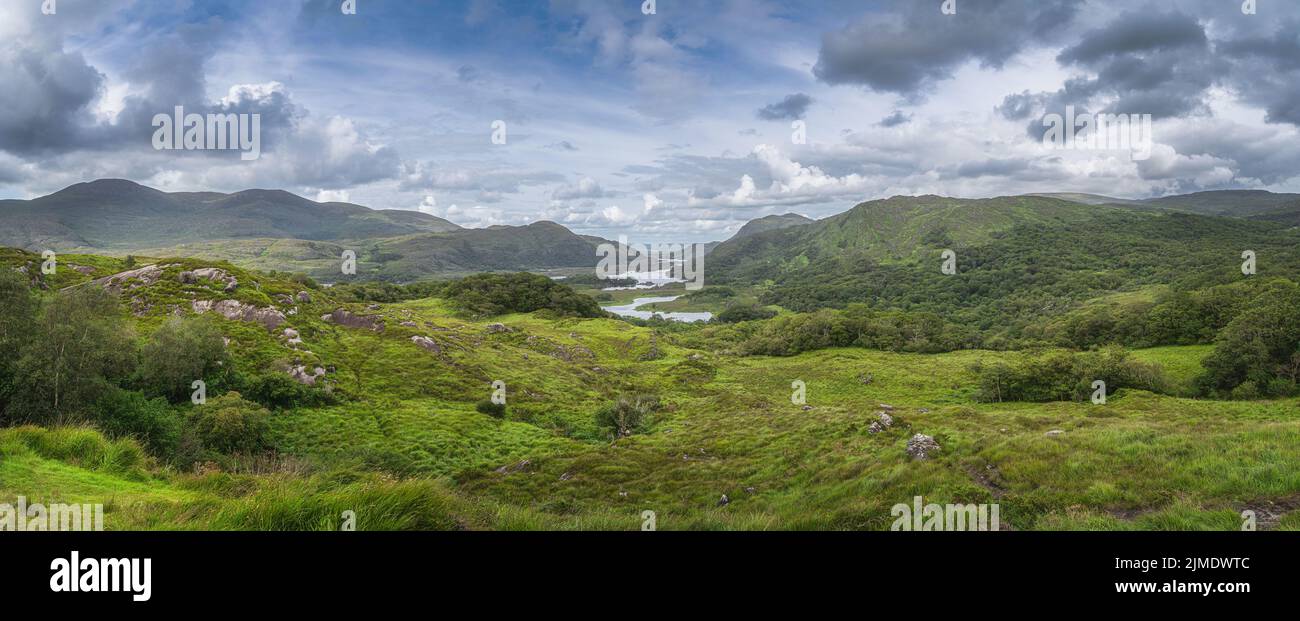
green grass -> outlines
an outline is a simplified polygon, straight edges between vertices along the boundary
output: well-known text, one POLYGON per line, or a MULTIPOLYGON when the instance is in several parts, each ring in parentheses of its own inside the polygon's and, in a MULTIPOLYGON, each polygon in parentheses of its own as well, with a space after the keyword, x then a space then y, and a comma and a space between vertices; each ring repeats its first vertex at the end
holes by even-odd
MULTIPOLYGON (((341 399, 337 405, 275 412, 270 425, 279 457, 232 472, 181 473, 159 465, 132 440, 109 440, 90 428, 0 428, 0 498, 104 503, 109 529, 337 529, 345 511, 355 511, 362 529, 638 529, 642 510, 654 510, 659 529, 888 529, 891 507, 920 494, 927 502, 1000 503, 1003 525, 1018 529, 1236 529, 1246 508, 1272 513, 1264 528, 1300 529, 1300 400, 1237 402, 1198 400, 1122 389, 1106 403, 976 403, 970 365, 1021 354, 977 350, 931 355, 834 348, 783 358, 741 357, 691 346, 694 328, 658 331, 611 319, 551 319, 533 313, 474 321, 458 316, 444 299, 379 305, 339 304, 322 288, 285 320, 305 340, 300 351, 258 324, 220 321, 241 370, 274 369, 293 363, 321 364, 341 399), (622 395, 657 394, 663 405, 638 434, 613 441, 595 425, 594 412, 622 395), (383 333, 331 325, 319 317, 339 307, 385 318, 383 333), (506 382, 508 413, 503 421, 474 411, 496 380, 506 382), (931 434, 943 447, 936 459, 912 462, 903 451, 914 433, 931 434), (894 427, 876 435, 867 431, 882 403, 893 406, 894 427), (792 381, 806 383, 808 409, 791 402, 792 381), (413 335, 434 339, 439 353, 415 345, 413 335)), ((136 292, 150 307, 136 320, 146 335, 179 299, 222 299, 227 293, 168 282, 136 292)), ((1164 347, 1133 352, 1136 359, 1161 365, 1185 395, 1209 347, 1164 347)), ((275 304, 275 296, 301 290, 298 284, 233 268, 248 303, 275 304)))

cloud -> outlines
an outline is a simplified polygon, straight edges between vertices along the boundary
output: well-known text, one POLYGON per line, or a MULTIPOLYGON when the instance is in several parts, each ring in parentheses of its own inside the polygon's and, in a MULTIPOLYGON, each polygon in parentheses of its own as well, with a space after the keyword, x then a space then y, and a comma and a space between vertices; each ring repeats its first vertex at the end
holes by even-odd
POLYGON ((893 11, 871 12, 857 22, 841 30, 824 33, 813 73, 817 78, 829 84, 856 84, 875 90, 914 98, 940 81, 950 78, 959 65, 976 60, 984 67, 998 69, 1009 59, 1027 47, 1042 44, 1067 29, 1077 10, 1077 3, 1066 0, 1043 0, 1024 4, 1006 0, 959 0, 957 15, 943 15, 938 2, 897 2, 892 5, 893 11))
POLYGON ((813 100, 809 95, 802 93, 797 93, 786 96, 782 101, 768 105, 757 111, 758 118, 764 120, 786 120, 802 119, 813 100))
POLYGON ((902 111, 896 110, 889 115, 883 118, 878 124, 879 126, 887 128, 896 127, 907 123, 912 120, 912 115, 903 113, 902 111))

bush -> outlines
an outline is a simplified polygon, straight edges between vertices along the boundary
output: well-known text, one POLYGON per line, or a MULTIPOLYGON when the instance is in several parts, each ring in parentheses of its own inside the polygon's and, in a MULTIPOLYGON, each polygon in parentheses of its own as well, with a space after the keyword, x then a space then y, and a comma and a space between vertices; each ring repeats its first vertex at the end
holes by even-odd
POLYGON ((660 402, 657 396, 642 396, 632 397, 621 397, 613 404, 603 407, 595 413, 595 422, 597 426, 615 439, 629 436, 642 430, 647 423, 649 416, 660 408, 660 402))
POLYGON ((476 404, 476 409, 479 413, 486 414, 495 418, 500 419, 505 418, 507 409, 505 404, 498 404, 488 399, 484 399, 476 404))
POLYGON ((269 411, 256 403, 245 400, 238 392, 230 392, 196 408, 192 420, 192 425, 197 439, 205 448, 223 453, 253 453, 267 448, 266 437, 269 426, 269 411))
POLYGON ((278 410, 327 405, 337 402, 332 394, 324 390, 299 383, 285 373, 271 372, 263 372, 240 378, 237 383, 242 396, 265 407, 278 410))
POLYGON ((97 425, 110 437, 134 437, 141 441, 152 454, 168 460, 174 456, 180 441, 183 418, 162 398, 148 399, 139 392, 114 389, 99 401, 97 425))
POLYGON ((479 274, 448 283, 441 295, 464 311, 477 316, 490 316, 508 313, 527 313, 548 309, 560 316, 601 317, 606 314, 590 296, 576 293, 572 288, 541 275, 526 273, 506 274, 479 274))
POLYGON ((1042 402, 1076 400, 1087 400, 1091 395, 1093 382, 1099 380, 1105 382, 1107 395, 1120 388, 1133 388, 1165 393, 1169 392, 1170 384, 1159 366, 1133 361, 1122 348, 1112 347, 1099 351, 1078 353, 1060 352, 1022 358, 1012 365, 1001 361, 986 365, 977 362, 971 369, 978 381, 977 400, 989 402, 1014 401, 1042 402))
POLYGON ((766 320, 776 316, 777 313, 762 307, 756 304, 734 304, 728 306, 715 317, 717 321, 723 323, 738 323, 744 321, 766 320))

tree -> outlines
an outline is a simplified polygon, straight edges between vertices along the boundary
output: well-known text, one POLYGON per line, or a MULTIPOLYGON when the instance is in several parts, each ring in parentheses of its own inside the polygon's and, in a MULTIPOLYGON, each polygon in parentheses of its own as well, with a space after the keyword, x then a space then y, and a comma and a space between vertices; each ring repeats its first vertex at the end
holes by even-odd
POLYGON ((136 351, 130 326, 116 297, 103 289, 85 286, 61 291, 44 303, 32 330, 33 336, 22 349, 15 367, 15 393, 6 410, 6 419, 20 422, 65 423, 89 419, 95 403, 119 381, 129 376, 136 362, 136 351))
POLYGON ((16 352, 21 352, 32 337, 32 328, 38 308, 37 301, 32 292, 27 278, 17 271, 0 268, 0 352, 6 352, 0 358, 0 415, 4 412, 15 388, 16 352))
POLYGON ((191 385, 196 380, 203 380, 211 389, 220 387, 229 373, 230 364, 223 337, 214 319, 208 315, 186 318, 170 318, 157 330, 142 349, 138 378, 141 387, 147 395, 162 396, 175 403, 186 401, 191 393, 191 385))

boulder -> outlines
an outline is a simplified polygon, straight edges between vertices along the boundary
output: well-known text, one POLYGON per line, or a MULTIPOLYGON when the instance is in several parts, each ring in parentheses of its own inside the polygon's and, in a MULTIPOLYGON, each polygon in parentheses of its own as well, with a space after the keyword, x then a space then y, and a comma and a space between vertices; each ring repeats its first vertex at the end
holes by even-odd
POLYGON ((311 303, 312 299, 311 295, 306 291, 301 291, 296 294, 296 298, 298 302, 303 303, 311 303))
POLYGON ((486 329, 488 333, 492 334, 505 333, 513 331, 508 327, 501 323, 494 323, 488 325, 486 329))
POLYGON ((882 411, 883 412, 876 412, 878 420, 871 423, 868 428, 868 432, 873 434, 882 432, 893 426, 894 422, 893 418, 888 414, 882 411))
POLYGON ((412 342, 421 347, 436 354, 441 354, 441 348, 437 341, 425 336, 418 335, 410 337, 412 342))
POLYGON ((317 366, 310 374, 304 365, 299 365, 291 368, 289 374, 294 380, 305 385, 314 385, 319 377, 325 375, 325 369, 317 366))
POLYGON ((908 456, 915 460, 926 460, 941 450, 941 446, 937 443, 933 437, 918 433, 908 440, 907 445, 906 452, 908 456))
POLYGON ((173 265, 161 265, 153 264, 91 281, 93 285, 100 286, 114 293, 121 293, 124 289, 131 290, 144 286, 153 285, 163 274, 164 270, 173 265))
POLYGON ((277 328, 286 320, 286 316, 281 312, 273 308, 260 308, 234 300, 224 300, 215 302, 208 300, 194 300, 191 307, 195 313, 215 312, 230 320, 260 323, 268 329, 273 330, 277 328))
POLYGON ((385 326, 382 317, 378 316, 362 315, 358 315, 344 309, 337 309, 331 313, 320 316, 323 321, 329 322, 348 327, 356 328, 367 329, 377 332, 384 332, 385 326))

